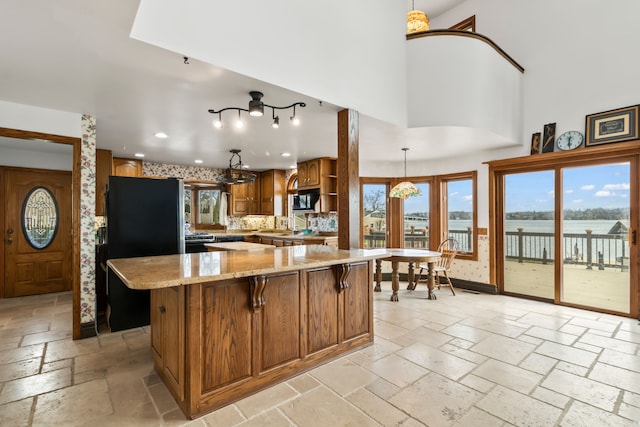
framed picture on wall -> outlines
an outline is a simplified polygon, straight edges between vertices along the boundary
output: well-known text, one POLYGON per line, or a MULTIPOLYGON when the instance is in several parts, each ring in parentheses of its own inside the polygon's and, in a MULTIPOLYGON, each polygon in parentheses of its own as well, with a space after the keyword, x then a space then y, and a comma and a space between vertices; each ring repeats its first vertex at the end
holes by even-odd
POLYGON ((628 107, 607 111, 586 116, 585 145, 590 146, 609 143, 633 140, 639 138, 638 120, 639 110, 640 106, 636 105, 628 107))

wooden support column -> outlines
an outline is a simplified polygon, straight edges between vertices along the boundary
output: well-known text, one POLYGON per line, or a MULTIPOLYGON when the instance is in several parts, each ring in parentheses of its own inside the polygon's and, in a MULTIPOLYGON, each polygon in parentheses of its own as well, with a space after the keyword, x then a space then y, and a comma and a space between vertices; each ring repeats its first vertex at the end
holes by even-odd
POLYGON ((357 110, 345 109, 338 112, 338 148, 337 171, 338 213, 338 247, 341 249, 360 248, 360 232, 361 228, 360 211, 359 159, 359 116, 357 110))

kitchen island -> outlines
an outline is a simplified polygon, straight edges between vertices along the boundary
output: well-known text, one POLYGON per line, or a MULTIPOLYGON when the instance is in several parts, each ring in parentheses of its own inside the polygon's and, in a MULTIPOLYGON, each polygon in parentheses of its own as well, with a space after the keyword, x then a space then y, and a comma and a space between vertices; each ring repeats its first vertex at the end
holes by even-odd
POLYGON ((221 407, 373 342, 373 287, 374 260, 388 256, 385 250, 341 250, 330 246, 311 245, 268 249, 253 252, 243 251, 214 252, 109 260, 108 265, 131 289, 151 289, 151 349, 156 370, 186 415, 194 418, 221 407))

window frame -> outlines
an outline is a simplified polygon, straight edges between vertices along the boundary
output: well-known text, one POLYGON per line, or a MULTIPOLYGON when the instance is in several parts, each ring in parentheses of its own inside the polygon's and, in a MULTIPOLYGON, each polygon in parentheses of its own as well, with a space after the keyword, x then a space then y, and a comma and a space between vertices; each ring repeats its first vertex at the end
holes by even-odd
MULTIPOLYGON (((447 183, 454 181, 459 181, 470 180, 472 188, 472 225, 471 252, 466 252, 458 251, 456 258, 478 261, 478 228, 477 219, 478 215, 477 208, 477 171, 469 171, 435 176, 435 190, 437 194, 435 195, 437 206, 438 220, 435 225, 436 229, 433 235, 439 237, 438 242, 448 238, 448 198, 447 183)), ((434 245, 437 239, 433 239, 434 245)))
MULTIPOLYGON (((436 250, 440 242, 448 237, 448 231, 446 227, 448 220, 443 222, 443 216, 449 213, 442 210, 447 207, 446 200, 446 184, 451 181, 472 180, 472 238, 471 242, 472 252, 458 252, 455 258, 478 261, 478 220, 477 197, 477 170, 461 172, 441 175, 405 177, 409 181, 416 183, 428 183, 430 191, 429 198, 429 250, 436 250)), ((360 177, 360 215, 363 215, 364 194, 363 189, 365 184, 379 184, 386 185, 387 211, 387 247, 394 248, 404 248, 404 200, 389 197, 389 192, 392 186, 406 179, 404 178, 376 177, 360 177)), ((364 237, 363 230, 360 230, 360 247, 364 247, 364 237)))

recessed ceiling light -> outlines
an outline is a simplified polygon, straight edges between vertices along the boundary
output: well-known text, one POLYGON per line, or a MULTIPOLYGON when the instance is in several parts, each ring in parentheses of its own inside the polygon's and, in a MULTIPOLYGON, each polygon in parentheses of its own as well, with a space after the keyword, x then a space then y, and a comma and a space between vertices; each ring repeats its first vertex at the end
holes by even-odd
POLYGON ((154 134, 155 137, 165 139, 163 138, 168 138, 168 135, 166 133, 162 132, 158 132, 154 134))
POLYGON ((135 153, 134 156, 139 158, 143 158, 145 155, 142 153, 135 153))
POLYGON ((250 167, 250 165, 245 164, 241 167, 245 169, 251 168, 250 167))
POLYGON ((281 153, 281 156, 284 157, 290 157, 291 155, 292 154, 288 152, 285 152, 281 153))
POLYGON ((290 166, 290 169, 297 169, 297 164, 294 164, 290 166))
POLYGON ((197 159, 194 161, 196 164, 202 164, 203 162, 203 160, 197 159))

